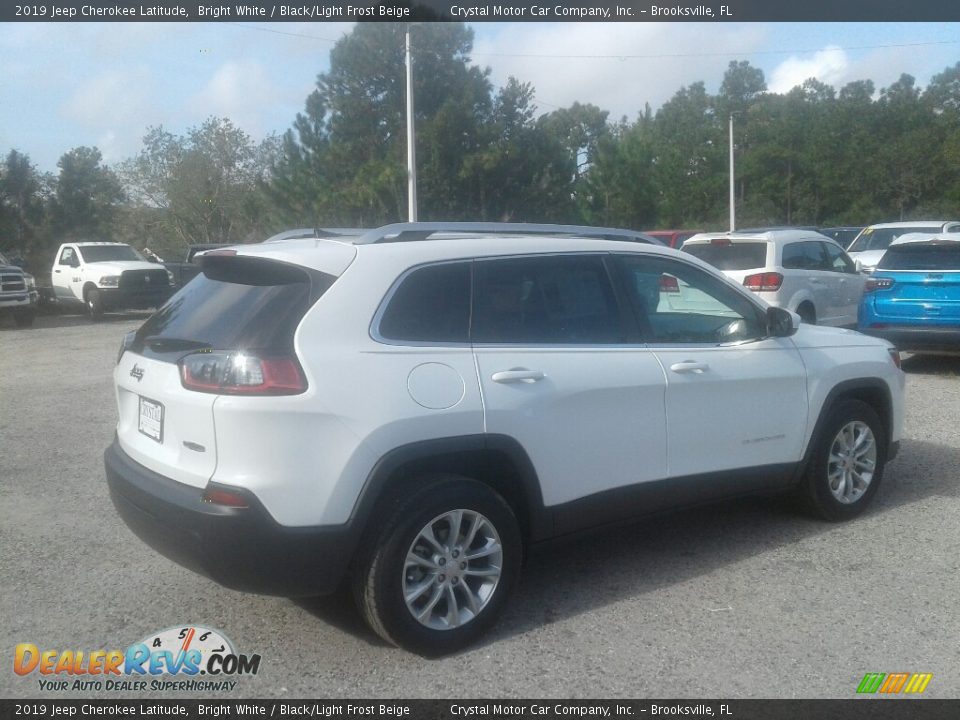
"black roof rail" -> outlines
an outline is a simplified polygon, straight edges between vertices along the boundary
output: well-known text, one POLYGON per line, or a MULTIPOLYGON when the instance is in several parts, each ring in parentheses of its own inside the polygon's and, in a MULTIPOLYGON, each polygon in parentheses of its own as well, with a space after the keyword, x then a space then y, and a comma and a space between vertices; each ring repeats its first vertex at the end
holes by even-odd
POLYGON ((416 222, 389 224, 366 232, 352 241, 357 245, 428 240, 432 236, 440 234, 491 235, 532 235, 555 236, 559 235, 636 242, 658 245, 665 245, 659 240, 641 232, 625 229, 574 225, 490 222, 416 222))

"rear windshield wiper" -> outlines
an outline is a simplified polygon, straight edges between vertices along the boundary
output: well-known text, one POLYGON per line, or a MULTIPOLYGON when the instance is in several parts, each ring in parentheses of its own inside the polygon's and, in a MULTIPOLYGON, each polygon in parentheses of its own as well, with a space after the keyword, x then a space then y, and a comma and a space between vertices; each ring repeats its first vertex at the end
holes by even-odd
POLYGON ((212 349, 212 345, 206 342, 188 339, 155 335, 144 338, 143 343, 148 346, 155 352, 169 352, 198 349, 212 349))

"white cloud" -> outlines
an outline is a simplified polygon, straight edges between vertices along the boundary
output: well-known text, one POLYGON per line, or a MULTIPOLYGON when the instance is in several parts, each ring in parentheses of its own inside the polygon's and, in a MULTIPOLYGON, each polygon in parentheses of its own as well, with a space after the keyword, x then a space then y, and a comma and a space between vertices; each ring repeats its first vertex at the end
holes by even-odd
POLYGON ((625 116, 633 120, 648 102, 654 110, 668 100, 683 86, 704 80, 709 92, 716 92, 731 60, 749 59, 752 53, 762 48, 769 32, 761 25, 730 25, 719 28, 715 25, 695 23, 569 23, 539 24, 522 23, 506 26, 474 26, 477 36, 472 57, 478 65, 491 67, 493 83, 500 88, 511 75, 535 85, 537 103, 543 113, 576 102, 591 103, 609 111, 612 120, 625 116))
POLYGON ((248 60, 226 61, 219 66, 206 84, 187 104, 190 114, 199 122, 212 115, 231 119, 233 123, 255 137, 259 137, 266 131, 272 129, 262 127, 263 109, 278 102, 280 94, 265 68, 258 61, 248 60))
POLYGON ((793 56, 782 62, 773 70, 768 86, 770 91, 777 93, 785 93, 813 77, 826 84, 839 88, 850 79, 850 61, 846 52, 841 47, 829 46, 805 58, 793 56))
POLYGON ((102 152, 105 162, 113 163, 137 152, 143 132, 148 124, 161 124, 165 119, 164 112, 157 104, 156 99, 149 91, 153 77, 148 69, 141 67, 105 70, 74 87, 70 96, 58 107, 58 114, 68 126, 75 128, 76 139, 58 151, 64 152, 71 147, 81 144, 96 145, 102 152))

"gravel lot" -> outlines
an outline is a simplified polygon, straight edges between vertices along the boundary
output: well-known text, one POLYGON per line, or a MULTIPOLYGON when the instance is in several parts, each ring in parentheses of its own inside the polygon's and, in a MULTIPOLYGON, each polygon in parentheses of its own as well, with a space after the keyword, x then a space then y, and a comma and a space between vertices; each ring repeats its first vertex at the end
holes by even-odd
POLYGON ((93 325, 81 316, 41 316, 31 331, 0 325, 0 651, 5 654, 0 679, 0 697, 51 696, 39 691, 36 674, 24 679, 11 672, 12 649, 19 642, 33 642, 43 649, 121 649, 156 630, 182 624, 202 624, 223 630, 241 652, 262 654, 260 674, 242 679, 230 697, 451 698, 851 697, 865 672, 932 672, 926 697, 960 697, 960 613, 956 612, 960 573, 960 358, 909 357, 906 437, 871 511, 852 523, 831 525, 808 519, 779 499, 750 499, 677 514, 549 547, 530 558, 520 587, 500 624, 484 643, 454 658, 429 662, 384 645, 366 630, 344 597, 299 601, 246 595, 227 590, 169 562, 136 539, 113 512, 103 475, 102 452, 112 439, 115 411, 110 375, 122 335, 144 321, 145 314, 127 314, 93 325))

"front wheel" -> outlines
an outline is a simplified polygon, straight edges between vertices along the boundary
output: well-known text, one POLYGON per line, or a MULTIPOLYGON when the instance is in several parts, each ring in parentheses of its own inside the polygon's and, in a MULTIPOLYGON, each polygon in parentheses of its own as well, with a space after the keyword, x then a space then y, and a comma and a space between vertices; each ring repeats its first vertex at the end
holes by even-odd
POLYGON ((858 400, 844 400, 831 410, 815 446, 805 474, 803 490, 811 510, 825 520, 845 520, 856 516, 864 510, 878 490, 886 459, 887 444, 885 430, 876 412, 867 404, 858 400))
POLYGON ((495 622, 520 572, 522 542, 516 516, 503 498, 483 483, 456 476, 441 476, 426 483, 395 510, 384 525, 370 555, 360 561, 354 575, 354 593, 358 606, 372 629, 389 642, 427 657, 452 653, 472 643, 495 622))
POLYGON ((86 302, 89 313, 92 319, 97 320, 102 319, 104 312, 103 301, 100 291, 96 289, 90 289, 87 293, 86 302))

